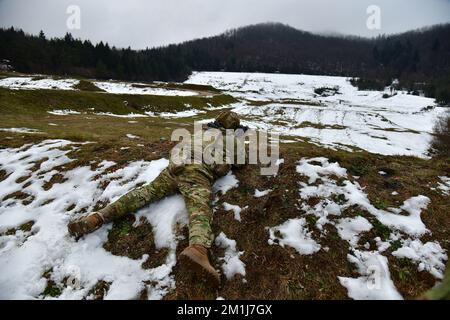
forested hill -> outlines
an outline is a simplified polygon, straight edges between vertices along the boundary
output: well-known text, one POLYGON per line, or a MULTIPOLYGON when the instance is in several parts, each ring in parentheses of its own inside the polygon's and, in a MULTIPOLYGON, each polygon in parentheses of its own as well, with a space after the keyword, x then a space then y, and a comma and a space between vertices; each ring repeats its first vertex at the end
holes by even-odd
POLYGON ((81 76, 96 78, 149 81, 153 80, 172 81, 180 81, 186 79, 192 70, 208 71, 265 72, 296 73, 352 76, 366 78, 365 86, 383 85, 393 78, 399 78, 403 86, 413 89, 419 83, 427 83, 426 91, 430 95, 440 94, 445 97, 445 89, 450 83, 450 24, 437 26, 396 35, 371 39, 361 38, 317 35, 295 29, 285 25, 268 23, 250 26, 230 31, 218 36, 190 41, 181 44, 145 50, 117 49, 102 42, 95 45, 90 42, 75 39, 69 34, 60 39, 47 39, 42 31, 39 36, 28 35, 19 30, 9 29, 0 29, 0 59, 9 59, 17 71, 81 76))

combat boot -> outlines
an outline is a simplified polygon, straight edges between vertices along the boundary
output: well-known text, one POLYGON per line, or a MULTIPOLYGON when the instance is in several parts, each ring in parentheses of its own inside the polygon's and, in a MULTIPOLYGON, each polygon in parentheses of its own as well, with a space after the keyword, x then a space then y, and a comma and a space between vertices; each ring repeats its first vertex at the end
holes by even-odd
POLYGON ((101 214, 95 212, 87 216, 73 221, 68 224, 68 230, 70 235, 78 239, 84 235, 91 233, 100 228, 105 222, 101 214))
POLYGON ((218 287, 220 283, 220 278, 219 274, 213 267, 210 262, 208 255, 208 249, 203 246, 199 245, 189 245, 180 255, 179 260, 182 267, 190 271, 194 271, 196 274, 210 282, 213 287, 218 287))

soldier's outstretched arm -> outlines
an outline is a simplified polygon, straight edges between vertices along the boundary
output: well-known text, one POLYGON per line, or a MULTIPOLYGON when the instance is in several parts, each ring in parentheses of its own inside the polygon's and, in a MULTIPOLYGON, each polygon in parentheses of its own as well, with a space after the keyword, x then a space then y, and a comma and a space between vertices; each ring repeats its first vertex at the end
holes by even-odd
POLYGON ((121 197, 116 201, 108 205, 104 208, 98 211, 106 222, 108 222, 119 218, 129 213, 132 213, 151 203, 155 202, 177 192, 177 184, 170 172, 166 169, 151 183, 138 188, 134 189, 121 197))

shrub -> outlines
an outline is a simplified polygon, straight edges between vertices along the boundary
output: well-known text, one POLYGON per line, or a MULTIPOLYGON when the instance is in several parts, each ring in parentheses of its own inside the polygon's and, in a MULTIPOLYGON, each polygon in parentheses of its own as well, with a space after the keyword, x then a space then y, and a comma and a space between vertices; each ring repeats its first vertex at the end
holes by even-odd
POLYGON ((315 94, 326 97, 328 96, 332 96, 339 93, 339 89, 336 87, 331 88, 327 87, 322 87, 314 89, 315 94))
POLYGON ((365 90, 376 91, 383 91, 386 86, 386 81, 381 80, 377 79, 354 78, 350 80, 350 83, 354 86, 358 88, 358 90, 362 90, 367 91, 365 90))
POLYGON ((447 110, 447 112, 439 117, 434 127, 434 135, 433 139, 431 143, 432 153, 439 156, 450 156, 450 110, 447 110))
POLYGON ((449 87, 450 80, 450 76, 446 78, 439 78, 432 81, 424 87, 425 96, 435 98, 438 104, 444 106, 450 106, 450 85, 449 87))
POLYGON ((436 91, 436 102, 441 105, 450 105, 450 86, 441 86, 443 87, 439 87, 436 91))

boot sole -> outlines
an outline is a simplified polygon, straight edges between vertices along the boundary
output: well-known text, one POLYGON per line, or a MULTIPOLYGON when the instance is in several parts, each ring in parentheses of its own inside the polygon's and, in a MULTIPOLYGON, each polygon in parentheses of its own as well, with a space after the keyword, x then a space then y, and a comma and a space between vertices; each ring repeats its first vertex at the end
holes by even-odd
POLYGON ((178 260, 182 269, 190 272, 194 272, 197 276, 211 284, 214 288, 218 288, 220 284, 220 280, 210 271, 204 268, 193 258, 189 256, 185 255, 180 255, 178 260))

